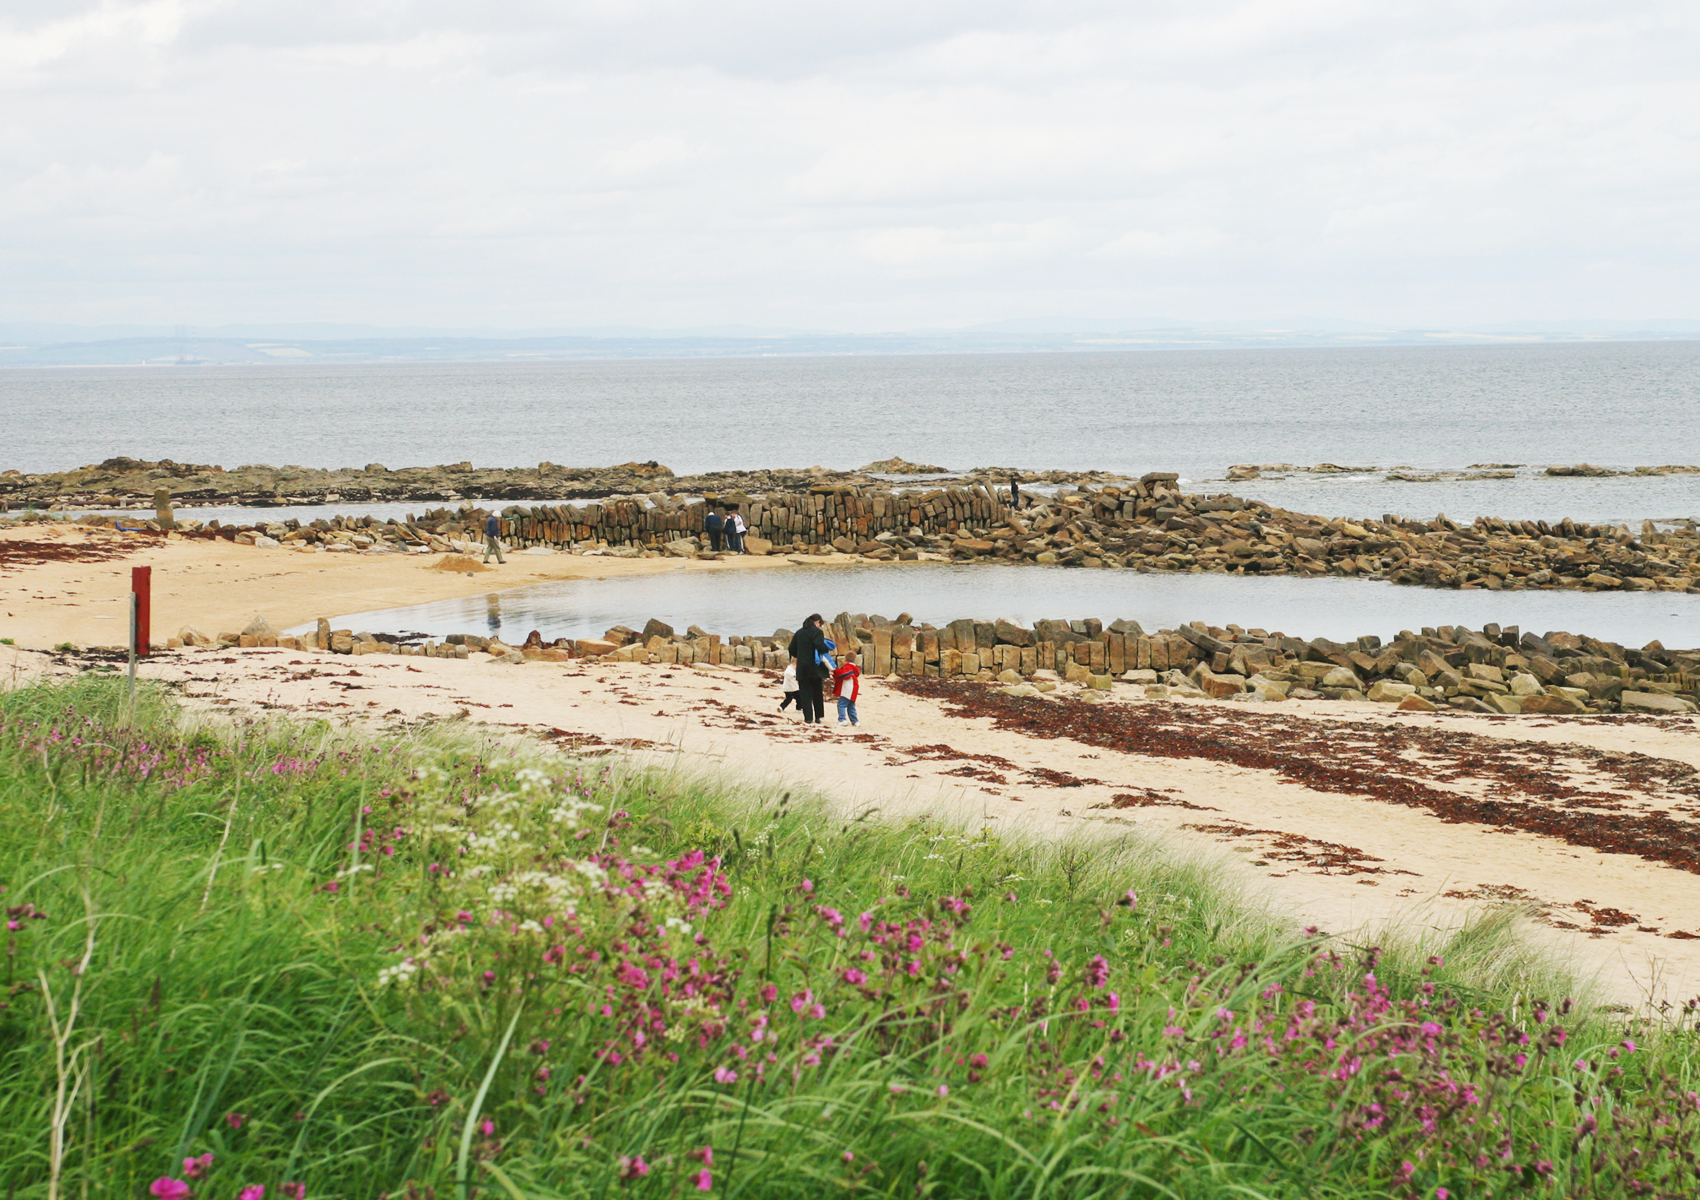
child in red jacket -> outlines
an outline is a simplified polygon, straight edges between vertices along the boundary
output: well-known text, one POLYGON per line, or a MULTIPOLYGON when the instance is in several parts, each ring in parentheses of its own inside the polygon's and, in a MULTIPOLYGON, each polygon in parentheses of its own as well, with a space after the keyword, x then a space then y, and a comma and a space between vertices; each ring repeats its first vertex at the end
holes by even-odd
POLYGON ((855 655, 846 653, 844 663, 835 669, 832 675, 834 686, 834 694, 837 698, 838 724, 855 726, 859 723, 856 704, 859 694, 859 682, 860 670, 855 661, 855 655))

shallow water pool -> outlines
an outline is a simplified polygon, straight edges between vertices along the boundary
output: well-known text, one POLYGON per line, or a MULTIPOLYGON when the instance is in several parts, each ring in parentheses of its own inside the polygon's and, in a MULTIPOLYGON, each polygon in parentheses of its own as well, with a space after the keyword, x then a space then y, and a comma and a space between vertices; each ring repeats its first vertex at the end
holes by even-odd
POLYGON ((993 565, 907 564, 878 566, 808 566, 750 571, 670 572, 537 584, 471 597, 331 617, 334 627, 379 632, 416 632, 439 638, 450 633, 500 634, 517 641, 536 628, 546 640, 598 636, 613 625, 637 626, 654 616, 682 631, 693 623, 713 633, 770 635, 778 627, 794 628, 812 611, 879 614, 892 619, 906 611, 918 622, 1007 618, 1029 628, 1036 619, 1132 618, 1150 631, 1192 621, 1343 640, 1370 633, 1388 639, 1402 630, 1443 625, 1515 624, 1538 633, 1561 629, 1637 646, 1658 638, 1670 649, 1700 645, 1700 597, 1682 594, 1450 591, 1341 578, 1249 577, 993 565))

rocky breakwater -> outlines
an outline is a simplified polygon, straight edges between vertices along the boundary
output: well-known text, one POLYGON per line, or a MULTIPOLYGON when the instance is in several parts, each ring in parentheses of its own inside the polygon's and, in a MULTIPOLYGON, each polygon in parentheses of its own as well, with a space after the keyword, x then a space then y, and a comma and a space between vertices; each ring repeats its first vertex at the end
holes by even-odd
POLYGON ((1465 527, 1441 515, 1426 523, 1386 513, 1380 520, 1331 519, 1298 513, 1228 495, 1183 495, 1175 490, 1174 475, 1151 474, 1134 485, 1064 492, 1049 498, 1033 498, 994 528, 932 545, 959 560, 984 559, 1074 566, 1242 574, 1355 576, 1404 584, 1463 589, 1695 590, 1700 574, 1700 532, 1690 529, 1660 532, 1646 521, 1638 538, 1626 528, 1484 517, 1465 527))
POLYGON ((210 505, 276 506, 333 504, 340 502, 452 502, 467 498, 519 499, 579 495, 607 495, 645 490, 659 480, 672 480, 673 471, 653 461, 596 468, 569 468, 546 462, 523 468, 475 468, 471 462, 392 469, 377 463, 328 470, 295 466, 244 465, 237 468, 117 457, 69 471, 31 474, 16 470, 0 471, 0 504, 15 510, 152 505, 161 492, 175 506, 210 505))
MULTIPOLYGON (((1323 637, 1306 641, 1260 630, 1192 624, 1147 633, 1135 620, 1046 620, 1025 628, 1008 621, 958 620, 939 626, 867 614, 840 613, 826 628, 841 654, 853 654, 870 676, 977 680, 1040 695, 1067 683, 1101 695, 1124 685, 1143 698, 1200 697, 1255 703, 1301 699, 1375 702, 1418 712, 1447 708, 1499 716, 1632 712, 1679 715, 1700 711, 1700 651, 1669 651, 1656 643, 1637 649, 1561 631, 1538 635, 1490 624, 1479 631, 1450 626, 1403 632, 1388 645, 1372 634, 1341 643, 1323 637)), ((386 633, 333 630, 321 619, 316 635, 281 638, 262 622, 213 640, 187 628, 174 641, 180 645, 267 646, 352 654, 390 654, 464 658, 477 651, 511 663, 579 660, 784 669, 791 630, 779 629, 768 635, 720 635, 693 626, 683 633, 654 618, 640 630, 618 625, 596 639, 544 640, 537 631, 517 645, 472 634, 450 635, 440 643, 386 633)))

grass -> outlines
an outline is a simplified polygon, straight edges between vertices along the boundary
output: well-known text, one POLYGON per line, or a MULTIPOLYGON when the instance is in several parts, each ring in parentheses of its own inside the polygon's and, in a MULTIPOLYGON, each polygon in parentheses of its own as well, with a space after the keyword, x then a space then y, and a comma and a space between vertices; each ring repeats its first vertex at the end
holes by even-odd
POLYGON ((0 695, 0 880, 8 922, 0 1028, 0 1187, 6 1196, 395 1197, 831 1196, 1220 1197, 1693 1196, 1700 1125, 1694 1012, 1635 1022, 1566 1002, 1563 980, 1519 945, 1508 916, 1494 913, 1437 945, 1358 947, 1290 928, 1236 895, 1208 865, 1179 860, 1135 838, 1044 844, 966 832, 938 822, 843 818, 807 796, 747 792, 712 780, 527 754, 450 731, 386 737, 320 725, 191 719, 151 687, 127 717, 121 680, 90 678, 0 695))

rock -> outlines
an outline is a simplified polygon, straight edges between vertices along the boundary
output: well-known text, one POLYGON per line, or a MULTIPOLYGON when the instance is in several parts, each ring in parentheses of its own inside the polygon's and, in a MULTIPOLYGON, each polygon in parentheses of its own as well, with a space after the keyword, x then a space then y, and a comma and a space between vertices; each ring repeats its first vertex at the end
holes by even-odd
POLYGON ((1088 683, 1089 687, 1094 690, 1108 692, 1112 687, 1112 677, 1107 674, 1102 675, 1090 675, 1088 683))
POLYGON ((279 636, 278 632, 264 616, 256 615, 241 632, 243 635, 252 636, 256 638, 266 638, 275 639, 279 636))
POLYGON ((1490 706, 1507 715, 1519 715, 1522 711, 1522 697, 1506 694, 1495 694, 1487 697, 1487 702, 1490 706))
POLYGON ((1560 715, 1585 713, 1589 710, 1583 702, 1573 697, 1553 692, 1548 692, 1544 694, 1521 696, 1521 713, 1526 714, 1549 714, 1560 715))
POLYGON ((1064 678, 1068 683, 1087 684, 1091 677, 1091 672, 1089 667, 1075 662, 1069 662, 1066 666, 1064 678))
POLYGON ((638 639, 647 644, 652 637, 659 637, 670 640, 676 632, 672 626, 656 618, 651 618, 645 625, 638 639))
POLYGON ((1519 696, 1543 695, 1545 690, 1538 679, 1533 675, 1525 673, 1517 673, 1512 676, 1509 682, 1512 694, 1519 696))
POLYGON ((1196 685, 1207 695, 1213 698, 1224 698, 1246 691, 1246 681, 1243 677, 1232 675, 1218 675, 1202 667, 1195 677, 1196 685))
POLYGON ((1657 693, 1625 690, 1622 694, 1620 701, 1624 710, 1653 713, 1678 714, 1696 711, 1696 704, 1679 697, 1657 693))
POLYGON ((694 539, 679 539, 665 544, 664 551, 667 556, 685 558, 695 558, 700 548, 694 539))
POLYGON ((1335 667, 1322 676, 1320 683, 1321 687, 1351 689, 1362 692, 1365 687, 1356 673, 1346 667, 1335 667))
POLYGON ((1284 702, 1288 697, 1288 688, 1286 684, 1274 681, 1265 680, 1260 677, 1254 677, 1250 682, 1250 693, 1260 700, 1272 702, 1284 702))
POLYGON ((1414 693, 1400 700, 1397 707, 1398 711, 1432 712, 1436 710, 1437 706, 1427 699, 1414 693))
POLYGON ((1022 647, 1034 645, 1034 633, 1030 630, 1024 629, 1005 619, 999 618, 995 624, 995 639, 999 643, 1022 647))
POLYGON ((938 466, 913 463, 896 456, 885 460, 881 460, 865 465, 858 469, 863 474, 885 474, 902 475, 925 474, 944 474, 949 469, 938 466))
POLYGON ((1471 680, 1490 681, 1496 683, 1504 683, 1504 673, 1500 668, 1484 663, 1468 663, 1463 672, 1464 678, 1471 680))
POLYGON ((1046 550, 1037 554, 1034 559, 1035 563, 1042 565, 1054 565, 1059 561, 1056 553, 1046 550))
POLYGON ((256 535, 252 543, 258 548, 279 548, 282 544, 278 539, 265 535, 256 535))
POLYGON ((1370 701, 1389 703, 1399 703, 1416 693, 1416 687, 1410 684, 1383 679, 1378 681, 1371 686, 1367 694, 1370 701))
POLYGON ((771 540, 751 534, 746 534, 744 541, 744 547, 746 552, 753 555, 764 556, 770 554, 774 548, 774 544, 771 540))
POLYGON ((1121 677, 1122 681, 1131 684, 1153 684, 1158 682, 1158 674, 1154 670, 1146 669, 1126 670, 1121 677))
POLYGON ((1005 686, 998 689, 1002 694, 1010 696, 1036 696, 1040 694, 1037 688, 1029 684, 1019 683, 1013 685, 1005 686))
POLYGON ((1008 684, 1017 684, 1023 682, 1022 678, 1018 671, 1011 669, 1005 669, 996 676, 998 682, 1008 684))
POLYGON ((338 630, 331 633, 329 641, 329 649, 334 653, 348 654, 353 652, 354 641, 352 631, 346 630, 338 630))

